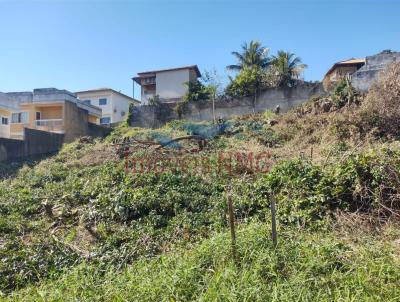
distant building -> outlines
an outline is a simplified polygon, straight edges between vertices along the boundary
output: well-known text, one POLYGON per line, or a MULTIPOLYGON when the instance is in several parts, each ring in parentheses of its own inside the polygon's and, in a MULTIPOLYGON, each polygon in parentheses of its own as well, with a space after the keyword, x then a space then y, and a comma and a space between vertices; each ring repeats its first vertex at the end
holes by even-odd
POLYGON ((338 62, 333 65, 328 71, 325 76, 323 80, 323 85, 326 90, 330 90, 342 79, 347 77, 351 78, 351 76, 365 64, 365 59, 357 59, 353 58, 348 60, 338 62))
POLYGON ((7 97, 4 93, 0 93, 0 137, 6 138, 10 138, 11 134, 10 133, 10 129, 11 117, 14 112, 18 112, 18 108, 13 107, 13 105, 11 102, 7 102, 5 101, 9 99, 7 97))
POLYGON ((196 65, 174 68, 153 71, 141 72, 135 77, 131 79, 141 86, 141 101, 142 105, 147 105, 150 99, 158 96, 162 102, 174 102, 181 101, 183 97, 187 92, 187 87, 184 83, 191 82, 195 82, 202 75, 196 65))
POLYGON ((375 55, 366 57, 366 61, 364 66, 363 66, 352 75, 352 84, 357 90, 361 91, 366 92, 372 84, 374 82, 379 78, 379 73, 385 69, 389 64, 396 62, 400 62, 400 52, 394 52, 390 50, 385 50, 380 53, 375 55))
POLYGON ((0 108, 1 124, 0 137, 19 139, 24 139, 24 128, 28 128, 57 133, 61 133, 65 135, 65 141, 68 142, 81 135, 85 135, 88 131, 88 123, 98 124, 101 116, 101 109, 91 105, 80 102, 72 93, 66 90, 60 90, 53 88, 45 88, 43 89, 34 89, 33 92, 18 92, 0 93, 0 108))
POLYGON ((81 91, 75 93, 80 100, 84 103, 100 107, 102 110, 102 115, 100 119, 100 124, 105 125, 119 122, 125 119, 129 111, 130 104, 139 105, 140 101, 134 99, 122 93, 117 91, 110 88, 99 88, 101 89, 96 89, 81 91))

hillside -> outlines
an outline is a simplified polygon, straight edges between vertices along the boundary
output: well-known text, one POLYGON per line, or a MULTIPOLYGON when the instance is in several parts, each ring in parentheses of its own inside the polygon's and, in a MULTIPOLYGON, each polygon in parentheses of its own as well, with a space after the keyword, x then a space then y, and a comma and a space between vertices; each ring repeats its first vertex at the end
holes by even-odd
POLYGON ((175 121, 157 130, 132 128, 123 123, 102 141, 83 138, 66 146, 56 155, 23 163, 1 164, 0 202, 0 294, 5 301, 111 301, 291 301, 295 300, 340 301, 398 301, 400 296, 400 200, 400 143, 399 139, 400 101, 400 65, 395 65, 367 95, 359 95, 344 82, 328 97, 314 99, 290 112, 278 115, 271 112, 235 118, 218 124, 175 121), (228 192, 232 196, 237 224, 237 260, 232 258, 228 225, 226 200, 228 192), (268 196, 273 193, 277 198, 278 246, 274 249, 270 237, 271 221, 268 196), (252 169, 236 155, 251 153, 256 156, 262 153, 270 171, 252 169), (235 160, 232 167, 219 159, 225 158, 233 153, 235 160), (163 171, 147 161, 169 163, 163 171), (133 165, 141 162, 144 166, 134 172, 133 165))

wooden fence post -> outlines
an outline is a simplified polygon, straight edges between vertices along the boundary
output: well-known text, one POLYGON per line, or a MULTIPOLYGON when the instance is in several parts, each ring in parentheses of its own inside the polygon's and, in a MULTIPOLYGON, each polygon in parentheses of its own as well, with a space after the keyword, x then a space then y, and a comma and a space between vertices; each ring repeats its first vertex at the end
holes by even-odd
POLYGON ((234 262, 237 263, 237 258, 236 243, 235 224, 234 210, 233 207, 232 197, 230 193, 228 193, 227 198, 228 210, 229 218, 229 222, 231 234, 231 239, 232 255, 234 262))
POLYGON ((270 200, 271 198, 271 211, 272 221, 271 225, 272 229, 272 236, 273 246, 276 247, 277 245, 277 238, 276 221, 276 202, 275 197, 272 193, 270 200))

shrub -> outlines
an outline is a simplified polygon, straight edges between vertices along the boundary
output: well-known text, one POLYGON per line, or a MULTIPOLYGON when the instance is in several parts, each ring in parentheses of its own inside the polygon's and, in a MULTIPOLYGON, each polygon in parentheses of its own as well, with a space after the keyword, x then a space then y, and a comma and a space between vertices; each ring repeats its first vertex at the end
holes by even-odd
POLYGON ((157 106, 156 107, 161 105, 161 103, 162 103, 160 98, 159 95, 156 95, 148 99, 148 101, 149 105, 153 106, 157 106))
POLYGON ((131 126, 131 122, 133 121, 134 108, 134 104, 131 103, 129 106, 128 114, 126 120, 126 122, 127 126, 131 126))
POLYGON ((359 211, 372 213, 376 212, 381 216, 389 216, 400 211, 400 201, 399 196, 400 186, 397 180, 400 176, 400 152, 388 149, 384 149, 353 155, 343 161, 324 168, 313 164, 305 160, 295 160, 285 161, 275 166, 269 174, 262 180, 264 185, 260 185, 260 189, 267 193, 274 193, 278 200, 279 219, 284 223, 291 224, 307 225, 324 220, 326 216, 338 209, 354 212, 359 211))
POLYGON ((187 93, 184 97, 184 101, 189 102, 195 102, 208 100, 210 96, 210 92, 208 88, 199 81, 195 81, 197 82, 189 82, 185 83, 188 89, 187 93))
POLYGON ((350 80, 351 79, 345 78, 340 80, 334 88, 332 95, 332 100, 334 105, 337 109, 341 108, 347 104, 348 106, 352 103, 357 102, 358 93, 357 92, 352 86, 350 80))
POLYGON ((400 63, 393 63, 381 74, 380 78, 370 89, 362 106, 361 114, 364 125, 370 128, 376 127, 384 134, 399 136, 400 134, 400 63))
POLYGON ((262 88, 263 84, 262 80, 262 76, 264 72, 262 69, 255 67, 251 68, 245 68, 237 75, 235 79, 232 79, 229 85, 227 86, 226 91, 228 95, 235 97, 251 96, 255 94, 258 90, 262 88))

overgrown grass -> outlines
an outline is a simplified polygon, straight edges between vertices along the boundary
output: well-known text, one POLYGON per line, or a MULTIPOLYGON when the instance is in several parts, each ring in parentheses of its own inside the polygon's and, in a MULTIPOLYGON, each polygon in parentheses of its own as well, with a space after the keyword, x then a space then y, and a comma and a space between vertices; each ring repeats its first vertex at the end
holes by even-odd
POLYGON ((141 259, 122 272, 115 272, 111 266, 107 272, 102 272, 90 265, 82 265, 53 282, 48 282, 14 293, 10 300, 39 301, 136 301, 379 301, 398 301, 400 294, 399 282, 400 276, 400 267, 394 256, 394 248, 387 241, 367 236, 354 245, 334 236, 331 232, 309 232, 291 228, 279 230, 279 247, 273 248, 269 235, 269 224, 254 222, 239 229, 237 245, 239 257, 238 263, 234 264, 230 250, 230 239, 227 233, 217 234, 189 251, 180 250, 150 260, 141 259))
MULTIPOLYGON (((137 301, 368 301, 399 301, 399 228, 394 225, 389 236, 375 221, 384 224, 400 214, 400 147, 395 137, 380 136, 364 131, 360 125, 367 122, 360 114, 358 100, 325 105, 329 98, 315 100, 289 113, 278 115, 271 113, 235 118, 224 123, 175 121, 159 129, 130 128, 124 122, 104 141, 77 141, 64 147, 59 154, 41 161, 24 164, 0 164, 1 172, 8 177, 0 180, 0 295, 6 299, 32 301, 98 300, 137 301), (235 167, 234 174, 220 173, 215 165, 206 173, 187 173, 182 171, 126 173, 123 160, 116 151, 118 144, 128 138, 161 144, 173 138, 195 134, 207 139, 208 143, 198 154, 191 153, 197 142, 181 141, 173 147, 186 149, 188 156, 205 155, 216 164, 217 152, 271 152, 274 166, 267 175, 242 167, 235 167), (232 263, 226 217, 226 195, 232 193, 239 230, 238 241, 238 265, 232 263), (352 236, 347 229, 337 233, 337 211, 344 215, 363 215, 374 235, 362 231, 352 236), (271 245, 269 234, 270 213, 268 195, 274 193, 278 201, 279 247, 275 250, 271 245)), ((150 145, 130 149, 135 158, 155 155, 150 145)))
POLYGON ((353 155, 335 164, 323 167, 301 159, 283 162, 275 166, 268 175, 254 175, 230 177, 212 173, 206 177, 176 172, 137 174, 125 173, 123 162, 107 162, 94 166, 71 165, 77 154, 89 153, 93 146, 75 144, 67 147, 57 156, 41 163, 34 168, 24 167, 16 178, 4 181, 1 185, 0 222, 1 245, 0 284, 2 291, 9 292, 45 278, 56 278, 68 267, 72 267, 90 259, 90 263, 102 271, 111 267, 121 269, 143 257, 153 257, 173 250, 177 247, 189 248, 207 238, 211 233, 226 229, 226 189, 230 187, 234 199, 236 217, 241 224, 253 219, 265 219, 269 217, 269 205, 268 194, 275 193, 279 203, 278 220, 282 225, 303 227, 313 229, 326 229, 334 212, 339 209, 345 211, 362 211, 389 217, 392 213, 387 209, 398 210, 398 183, 400 160, 400 153, 397 148, 377 150, 362 154, 353 155))

